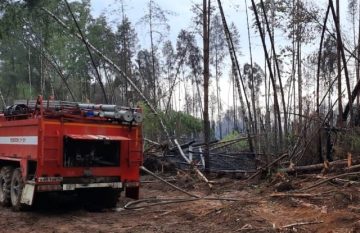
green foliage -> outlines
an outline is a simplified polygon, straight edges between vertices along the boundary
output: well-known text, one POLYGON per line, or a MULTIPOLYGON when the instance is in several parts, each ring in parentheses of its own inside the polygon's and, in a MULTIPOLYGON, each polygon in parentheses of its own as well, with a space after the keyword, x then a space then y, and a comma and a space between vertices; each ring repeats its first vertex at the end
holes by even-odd
POLYGON ((352 135, 350 139, 351 141, 351 147, 352 151, 360 152, 360 136, 358 135, 352 135))
MULTIPOLYGON (((55 93, 55 98, 62 99, 69 99, 68 91, 58 73, 62 73, 78 101, 84 101, 103 102, 103 97, 97 87, 98 83, 94 79, 95 75, 94 68, 90 61, 89 55, 83 42, 70 35, 72 33, 79 33, 63 0, 50 0, 48 1, 10 1, 0 8, 0 59, 1 63, 0 70, 0 84, 7 104, 11 104, 14 99, 27 97, 32 98, 41 93, 46 98, 55 93), (42 7, 52 12, 69 27, 70 31, 66 30, 42 10, 42 7), (32 90, 32 97, 21 89, 30 89, 30 81, 32 90), (46 80, 42 84, 39 80, 46 80), (40 86, 46 87, 43 91, 40 86)), ((116 52, 115 36, 104 16, 94 19, 90 13, 90 0, 72 1, 70 6, 84 35, 91 42, 101 51, 109 57, 113 59, 118 56, 116 52)), ((99 71, 104 68, 104 63, 94 54, 96 67, 99 71)), ((112 94, 109 82, 106 90, 112 94)))
MULTIPOLYGON (((242 140, 238 142, 231 145, 227 147, 229 151, 236 152, 242 151, 246 151, 249 150, 249 145, 247 140, 242 140)), ((232 131, 234 132, 230 133, 224 137, 221 141, 224 142, 231 140, 234 140, 239 138, 242 137, 237 131, 232 131)))
MULTIPOLYGON (((177 138, 184 138, 187 140, 190 138, 195 138, 201 133, 202 129, 202 121, 190 115, 183 112, 179 112, 171 110, 165 115, 164 111, 159 112, 160 116, 164 119, 164 123, 168 129, 170 134, 175 136, 177 138)), ((165 140, 163 131, 157 116, 152 113, 147 106, 141 103, 140 105, 143 110, 144 116, 143 129, 144 137, 158 141, 165 140)))
POLYGON ((360 132, 348 132, 346 133, 342 133, 338 135, 338 141, 336 149, 341 153, 345 155, 347 151, 348 152, 353 152, 357 153, 360 152, 360 132))
POLYGON ((167 115, 168 119, 167 124, 170 129, 174 131, 175 135, 179 138, 184 137, 190 138, 188 137, 193 137, 201 132, 202 128, 202 121, 190 115, 183 112, 170 110, 167 115))

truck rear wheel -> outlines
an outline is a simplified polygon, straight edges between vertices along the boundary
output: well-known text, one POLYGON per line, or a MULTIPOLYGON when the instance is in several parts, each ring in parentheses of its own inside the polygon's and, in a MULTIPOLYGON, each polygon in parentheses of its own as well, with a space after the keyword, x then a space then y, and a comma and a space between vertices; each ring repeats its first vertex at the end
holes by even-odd
POLYGON ((25 205, 21 203, 21 199, 22 193, 24 186, 24 182, 20 168, 16 168, 13 173, 12 175, 11 184, 10 195, 11 199, 11 203, 14 210, 18 211, 22 210, 26 207, 25 205))
POLYGON ((10 166, 5 166, 1 168, 0 175, 0 205, 3 206, 10 206, 11 202, 10 198, 11 182, 13 172, 14 168, 10 166))

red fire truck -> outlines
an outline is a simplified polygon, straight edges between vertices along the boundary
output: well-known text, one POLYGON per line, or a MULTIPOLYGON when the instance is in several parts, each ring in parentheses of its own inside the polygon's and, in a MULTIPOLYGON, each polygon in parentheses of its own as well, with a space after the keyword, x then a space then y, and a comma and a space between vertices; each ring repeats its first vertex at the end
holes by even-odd
POLYGON ((0 116, 0 204, 4 206, 12 206, 16 211, 32 205, 36 197, 43 192, 71 192, 79 196, 81 201, 90 208, 108 208, 115 207, 121 191, 125 191, 125 196, 136 199, 139 195, 139 167, 142 163, 142 131, 141 127, 142 115, 140 109, 108 105, 68 102, 64 101, 44 100, 40 97, 35 101, 15 101, 14 105, 7 107, 0 116))

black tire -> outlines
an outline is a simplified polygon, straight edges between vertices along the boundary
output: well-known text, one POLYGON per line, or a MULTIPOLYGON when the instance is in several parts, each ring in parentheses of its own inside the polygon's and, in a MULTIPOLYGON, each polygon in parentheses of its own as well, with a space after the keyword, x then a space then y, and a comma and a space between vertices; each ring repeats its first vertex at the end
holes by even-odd
POLYGON ((108 188, 110 189, 104 189, 84 190, 80 190, 78 194, 83 204, 85 209, 89 211, 100 211, 104 209, 115 208, 117 203, 120 196, 121 190, 116 189, 112 189, 108 188))
POLYGON ((21 203, 21 197, 24 186, 24 181, 22 175, 21 169, 20 168, 16 168, 13 172, 11 182, 10 196, 12 207, 15 211, 20 211, 25 209, 26 207, 26 205, 21 203))
POLYGON ((10 193, 11 185, 11 181, 14 168, 10 166, 5 166, 1 168, 0 173, 0 205, 3 206, 7 207, 11 205, 10 193))

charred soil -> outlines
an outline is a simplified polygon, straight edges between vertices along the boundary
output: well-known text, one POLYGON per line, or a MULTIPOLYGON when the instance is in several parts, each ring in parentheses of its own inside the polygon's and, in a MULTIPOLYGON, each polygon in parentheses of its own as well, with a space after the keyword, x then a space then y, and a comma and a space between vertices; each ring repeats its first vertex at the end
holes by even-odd
MULTIPOLYGON (((305 178, 291 178, 294 189, 286 192, 277 192, 275 187, 270 181, 251 185, 242 181, 226 178, 217 179, 212 189, 198 181, 190 179, 178 179, 168 178, 175 184, 189 189, 189 191, 200 196, 235 198, 239 201, 209 200, 201 200, 148 207, 135 210, 125 210, 121 208, 128 200, 121 197, 118 209, 99 212, 88 212, 71 197, 62 198, 57 196, 49 197, 35 208, 25 212, 15 212, 8 208, 0 207, 0 224, 1 232, 319 232, 323 233, 334 232, 360 232, 360 185, 356 184, 329 182, 305 192, 295 192, 302 188, 312 184, 322 178, 314 176, 305 178)), ((143 177, 147 182, 142 185, 141 198, 187 198, 184 194, 174 191, 167 186, 149 177, 143 177)))

